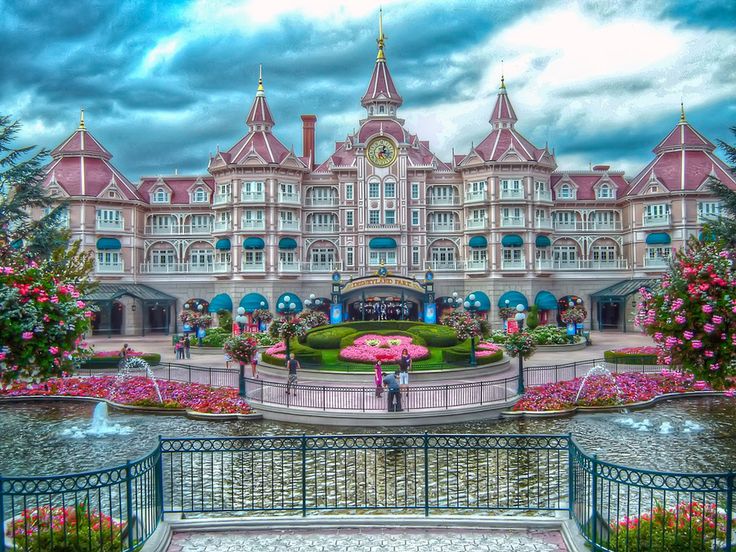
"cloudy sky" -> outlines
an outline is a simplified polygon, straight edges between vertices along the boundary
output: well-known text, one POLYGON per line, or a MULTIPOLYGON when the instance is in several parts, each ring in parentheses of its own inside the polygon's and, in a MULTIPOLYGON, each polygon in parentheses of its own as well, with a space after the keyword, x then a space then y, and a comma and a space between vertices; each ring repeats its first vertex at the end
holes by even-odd
MULTIPOLYGON (((301 152, 301 113, 317 113, 318 160, 324 159, 364 115, 360 103, 375 61, 378 4, 356 0, 108 1, 0 0, 0 112, 22 120, 24 127, 19 143, 54 147, 77 127, 79 107, 85 106, 87 126, 115 156, 113 162, 133 181, 144 175, 205 172, 210 151, 228 148, 247 132, 244 120, 256 89, 259 62, 263 64, 266 95, 277 123, 274 132, 286 146, 301 152)), ((405 103, 399 112, 409 130, 429 141, 435 154, 448 161, 453 148, 463 154, 485 137, 503 63, 509 94, 519 118, 518 129, 537 145, 555 147, 560 168, 587 168, 589 163, 608 163, 632 176, 651 158, 651 149, 677 122, 682 97, 689 122, 711 139, 734 140, 728 128, 736 124, 736 2, 723 0, 558 2, 499 2, 382 0, 388 64, 405 103)))

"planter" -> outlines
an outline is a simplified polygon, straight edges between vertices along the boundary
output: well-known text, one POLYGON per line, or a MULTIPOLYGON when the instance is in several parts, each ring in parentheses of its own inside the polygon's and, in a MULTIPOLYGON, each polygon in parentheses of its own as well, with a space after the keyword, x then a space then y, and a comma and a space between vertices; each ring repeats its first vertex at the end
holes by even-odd
MULTIPOLYGON (((15 544, 15 540, 12 536, 12 532, 8 534, 15 522, 21 520, 24 514, 19 514, 8 520, 3 528, 4 545, 4 549, 10 551, 22 549, 20 545, 16 549, 15 544)), ((121 519, 111 517, 111 520, 115 523, 120 525, 121 540, 127 539, 128 534, 129 524, 126 520, 124 523, 121 519)), ((134 531, 138 520, 134 514, 132 521, 133 532, 134 531)))
POLYGON ((549 345, 536 345, 536 352, 564 352, 580 350, 585 349, 587 343, 581 339, 573 344, 549 345))

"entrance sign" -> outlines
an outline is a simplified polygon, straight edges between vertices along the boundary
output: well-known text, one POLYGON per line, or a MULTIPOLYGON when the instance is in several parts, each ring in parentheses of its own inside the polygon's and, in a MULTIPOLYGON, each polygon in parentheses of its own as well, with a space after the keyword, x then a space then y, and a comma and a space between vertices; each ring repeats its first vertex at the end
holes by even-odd
POLYGON ((518 333, 519 331, 519 327, 518 322, 514 319, 508 319, 507 322, 507 333, 512 334, 518 333))
POLYGON ((436 311, 435 305, 430 303, 431 304, 425 304, 424 315, 424 322, 430 324, 435 324, 437 320, 436 311))
POLYGON ((367 278, 354 279, 343 286, 341 291, 343 294, 360 289, 383 286, 399 287, 418 292, 424 294, 425 288, 415 280, 394 276, 372 276, 367 278))
POLYGON ((572 336, 576 334, 576 324, 574 323, 568 323, 566 327, 568 336, 572 336))
POLYGON ((338 303, 339 304, 330 304, 330 324, 337 324, 341 323, 343 318, 342 309, 342 304, 338 303))

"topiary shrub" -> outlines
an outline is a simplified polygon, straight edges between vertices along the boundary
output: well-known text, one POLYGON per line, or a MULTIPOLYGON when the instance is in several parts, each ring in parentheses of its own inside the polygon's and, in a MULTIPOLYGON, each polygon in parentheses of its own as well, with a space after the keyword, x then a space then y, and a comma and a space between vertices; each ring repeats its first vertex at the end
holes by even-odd
POLYGON ((616 364, 651 365, 658 365, 658 356, 655 347, 639 347, 617 350, 604 351, 604 359, 608 362, 616 364))
MULTIPOLYGON (((458 345, 444 350, 442 354, 444 362, 452 364, 459 364, 468 365, 470 357, 470 341, 466 340, 458 345)), ((499 350, 498 352, 487 356, 476 356, 477 365, 483 365, 501 361, 503 358, 503 350, 499 350)))
POLYGON ((368 331, 387 330, 391 329, 396 330, 408 330, 413 327, 422 325, 433 326, 432 324, 423 324, 416 321, 407 321, 394 320, 390 321, 362 321, 348 322, 337 325, 334 327, 347 327, 355 329, 357 331, 368 331))
POLYGON ((368 331, 356 332, 342 338, 340 342, 340 349, 353 345, 355 340, 364 335, 372 334, 385 336, 398 335, 412 338, 415 345, 427 346, 427 343, 424 338, 411 332, 396 330, 380 330, 378 331, 368 331))
POLYGON ((224 309, 217 311, 218 327, 229 332, 232 332, 233 317, 231 312, 227 310, 224 309))
POLYGON ((538 308, 536 305, 532 305, 529 309, 526 321, 529 330, 535 330, 539 325, 539 321, 538 308))
POLYGON ((320 327, 318 331, 313 331, 308 333, 305 340, 306 345, 315 349, 339 349, 341 341, 344 337, 357 333, 354 328, 344 327, 336 326, 338 327, 320 327))
POLYGON ((322 362, 322 355, 321 351, 312 348, 301 344, 296 339, 292 339, 290 343, 290 352, 295 354, 297 360, 303 365, 307 364, 316 365, 320 365, 322 362))
POLYGON ((439 325, 431 325, 427 324, 414 326, 409 329, 409 333, 423 339, 429 347, 451 347, 459 344, 454 330, 450 327, 439 325))

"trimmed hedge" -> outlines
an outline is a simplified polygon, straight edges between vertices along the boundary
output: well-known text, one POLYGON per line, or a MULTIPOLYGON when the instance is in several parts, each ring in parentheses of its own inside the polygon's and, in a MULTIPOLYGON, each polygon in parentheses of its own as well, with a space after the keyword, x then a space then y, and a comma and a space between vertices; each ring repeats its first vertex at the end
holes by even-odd
POLYGON ((365 321, 345 322, 333 327, 343 327, 352 328, 357 331, 399 330, 408 330, 415 326, 434 326, 434 325, 418 323, 417 321, 407 321, 394 320, 390 321, 365 321))
POLYGON ((604 359, 608 362, 618 364, 643 365, 657 365, 657 355, 651 354, 638 354, 622 353, 610 350, 604 352, 604 359))
POLYGON ((451 347, 459 344, 455 331, 451 328, 447 326, 433 325, 425 324, 427 325, 419 325, 411 327, 409 331, 411 334, 421 337, 430 347, 451 347))
MULTIPOLYGON (((86 369, 117 367, 120 362, 120 358, 116 356, 114 357, 109 357, 91 358, 82 363, 80 367, 86 369)), ((136 356, 131 358, 141 358, 151 365, 158 365, 161 360, 161 355, 158 353, 144 353, 146 354, 136 356)))
POLYGON ((339 345, 340 349, 353 345, 354 341, 360 337, 366 335, 378 335, 387 336, 398 335, 412 338, 414 344, 427 347, 427 343, 422 337, 410 332, 397 330, 385 330, 377 331, 369 331, 355 332, 342 338, 339 345))
POLYGON ((338 349, 343 338, 357 332, 354 328, 338 327, 328 327, 320 327, 318 331, 309 332, 306 338, 306 345, 315 349, 338 349))
MULTIPOLYGON (((443 359, 446 363, 459 364, 468 364, 470 357, 470 341, 466 341, 459 345, 443 350, 443 359)), ((476 357, 477 364, 482 365, 489 364, 503 360, 504 352, 501 350, 496 353, 491 355, 480 357, 476 357)))
POLYGON ((206 334, 202 341, 204 347, 223 347, 224 341, 232 336, 232 332, 231 329, 227 330, 219 327, 215 327, 206 329, 206 334))

